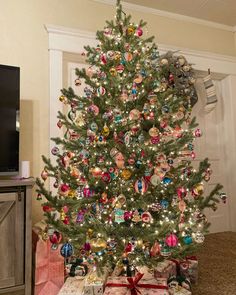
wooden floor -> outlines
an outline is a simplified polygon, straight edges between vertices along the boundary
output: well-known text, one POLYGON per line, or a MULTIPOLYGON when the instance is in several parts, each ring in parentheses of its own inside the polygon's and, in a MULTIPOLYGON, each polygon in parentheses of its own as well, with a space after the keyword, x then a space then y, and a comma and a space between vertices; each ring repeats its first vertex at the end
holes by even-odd
POLYGON ((207 236, 204 244, 197 254, 199 261, 199 281, 197 286, 193 286, 193 295, 236 295, 236 233, 228 232, 223 233, 211 234, 207 236))

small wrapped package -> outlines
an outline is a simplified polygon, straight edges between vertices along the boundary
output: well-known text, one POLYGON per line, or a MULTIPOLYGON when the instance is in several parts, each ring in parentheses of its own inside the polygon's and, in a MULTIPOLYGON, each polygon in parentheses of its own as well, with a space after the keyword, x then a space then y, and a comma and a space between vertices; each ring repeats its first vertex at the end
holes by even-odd
POLYGON ((83 290, 84 283, 84 279, 83 279, 80 277, 68 277, 63 286, 58 294, 59 295, 81 295, 83 290))
POLYGON ((190 295, 192 294, 191 291, 184 288, 180 286, 177 286, 173 288, 169 288, 169 294, 172 295, 190 295))
POLYGON ((98 277, 96 271, 94 271, 89 274, 85 280, 84 284, 83 293, 81 294, 86 295, 101 295, 103 294, 104 286, 106 279, 106 275, 104 275, 100 277, 98 277))
POLYGON ((154 270, 154 277, 157 278, 165 278, 167 279, 172 276, 176 276, 176 263, 170 260, 166 260, 162 262, 159 262, 157 266, 154 270))
POLYGON ((169 295, 167 283, 166 279, 162 278, 158 279, 153 278, 151 279, 143 279, 143 274, 139 273, 134 277, 109 277, 106 286, 104 293, 104 295, 137 295, 141 293, 143 295, 169 295))
POLYGON ((191 283, 196 284, 198 280, 198 260, 196 256, 190 256, 191 257, 186 257, 186 260, 180 262, 180 275, 185 276, 185 277, 190 279, 191 283))

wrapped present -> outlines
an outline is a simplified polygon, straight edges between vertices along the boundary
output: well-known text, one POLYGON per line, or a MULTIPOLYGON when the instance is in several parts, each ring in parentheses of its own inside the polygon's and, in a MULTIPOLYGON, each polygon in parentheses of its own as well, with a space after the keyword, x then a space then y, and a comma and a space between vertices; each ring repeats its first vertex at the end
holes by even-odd
POLYGON ((61 256, 59 248, 53 250, 51 243, 45 234, 46 224, 44 221, 38 223, 34 226, 32 234, 33 236, 32 240, 33 252, 33 267, 34 273, 33 277, 34 285, 34 295, 57 295, 64 283, 64 258, 61 256))
POLYGON ((189 256, 191 257, 186 257, 186 259, 184 261, 180 262, 180 275, 184 276, 190 279, 191 283, 197 283, 198 279, 198 261, 196 256, 189 256))
POLYGON ((169 294, 168 289, 167 282, 165 278, 161 278, 157 279, 154 278, 150 279, 143 279, 143 274, 139 273, 134 277, 109 277, 106 286, 104 293, 104 295, 137 295, 141 293, 143 295, 167 295, 169 294))
POLYGON ((155 266, 154 273, 154 277, 157 278, 165 278, 167 279, 172 276, 176 276, 176 263, 174 261, 170 260, 166 260, 162 262, 159 262, 158 264, 156 268, 155 266))
POLYGON ((97 275, 96 271, 94 271, 90 273, 85 280, 84 284, 83 295, 103 295, 104 285, 106 281, 107 274, 105 273, 103 276, 99 277, 97 275))
POLYGON ((172 295, 190 295, 192 294, 191 291, 184 288, 180 286, 177 286, 173 288, 169 288, 169 294, 172 295))
POLYGON ((63 286, 58 294, 59 295, 81 295, 83 290, 84 284, 84 279, 83 279, 80 277, 68 277, 63 286))

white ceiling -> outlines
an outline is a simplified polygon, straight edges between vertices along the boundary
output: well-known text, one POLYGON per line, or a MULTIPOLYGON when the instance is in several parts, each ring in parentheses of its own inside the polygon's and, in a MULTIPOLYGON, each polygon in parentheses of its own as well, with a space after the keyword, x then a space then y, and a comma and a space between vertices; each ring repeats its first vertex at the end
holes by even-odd
POLYGON ((148 7, 173 13, 201 19, 226 25, 231 26, 236 26, 236 0, 124 0, 124 2, 135 4, 148 7))

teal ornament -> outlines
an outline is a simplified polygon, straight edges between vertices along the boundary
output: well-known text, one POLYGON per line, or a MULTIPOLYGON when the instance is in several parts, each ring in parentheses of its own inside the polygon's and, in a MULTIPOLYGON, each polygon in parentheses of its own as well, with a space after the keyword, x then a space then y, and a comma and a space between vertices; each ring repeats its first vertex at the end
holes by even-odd
POLYGON ((121 114, 116 114, 118 115, 115 115, 114 119, 115 123, 120 123, 122 121, 122 117, 121 114))
POLYGON ((117 224, 124 222, 124 210, 117 208, 119 209, 115 209, 115 222, 119 223, 117 224))
POLYGON ((71 256, 72 256, 73 252, 73 246, 69 243, 68 242, 66 243, 62 246, 60 250, 60 254, 65 258, 67 258, 71 256))
POLYGON ((139 160, 137 160, 135 164, 136 168, 140 168, 142 164, 143 163, 139 160))
POLYGON ((138 94, 137 93, 137 89, 136 88, 132 88, 131 93, 134 95, 138 94))
POLYGON ((170 203, 166 200, 162 200, 161 199, 160 204, 163 209, 167 209, 169 204, 170 203))
POLYGON ((160 252, 161 256, 165 257, 169 257, 171 255, 171 251, 169 247, 167 246, 162 246, 160 250, 160 252))
POLYGON ((194 150, 194 145, 191 143, 188 144, 188 149, 192 151, 194 150))
POLYGON ((164 177, 163 181, 162 179, 163 184, 168 185, 172 182, 172 179, 168 177, 164 177))
POLYGON ((192 237, 190 236, 185 236, 183 239, 183 240, 186 245, 190 245, 193 241, 192 237))
POLYGON ((90 130, 94 132, 96 132, 98 129, 98 125, 94 122, 92 122, 90 126, 90 130))

